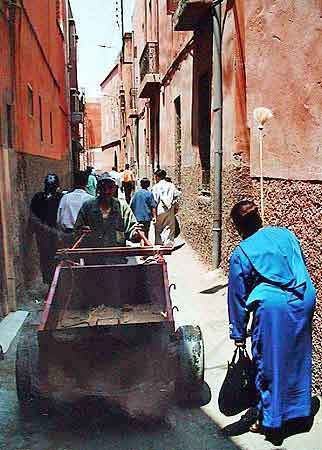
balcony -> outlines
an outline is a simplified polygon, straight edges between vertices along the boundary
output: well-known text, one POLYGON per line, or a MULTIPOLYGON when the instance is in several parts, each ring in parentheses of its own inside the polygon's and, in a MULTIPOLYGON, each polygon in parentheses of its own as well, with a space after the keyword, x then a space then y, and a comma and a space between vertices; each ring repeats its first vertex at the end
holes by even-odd
POLYGON ((147 42, 140 59, 140 78, 141 82, 139 92, 139 98, 149 98, 153 96, 155 92, 159 90, 160 86, 159 63, 159 53, 158 42, 147 42))
POLYGON ((130 103, 129 118, 136 118, 138 117, 137 102, 137 98, 138 92, 137 88, 131 88, 130 91, 130 103))
POLYGON ((212 0, 180 0, 177 8, 175 13, 173 17, 173 21, 174 27, 176 31, 185 31, 194 30, 205 17, 209 14, 212 3, 212 0))

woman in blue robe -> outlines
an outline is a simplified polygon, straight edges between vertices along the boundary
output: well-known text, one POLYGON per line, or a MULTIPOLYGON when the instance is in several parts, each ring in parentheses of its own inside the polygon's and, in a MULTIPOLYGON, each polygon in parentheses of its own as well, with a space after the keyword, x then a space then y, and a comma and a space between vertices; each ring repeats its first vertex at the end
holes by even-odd
POLYGON ((252 330, 252 353, 257 372, 256 385, 259 395, 258 420, 249 430, 258 433, 263 427, 269 429, 279 429, 286 420, 311 416, 312 348, 312 318, 315 305, 316 293, 308 272, 299 242, 293 233, 286 228, 272 227, 262 228, 262 222, 256 205, 250 201, 243 201, 236 204, 232 210, 231 217, 239 233, 243 239, 233 252, 230 259, 228 302, 230 329, 230 336, 239 347, 245 344, 249 314, 253 313, 252 330))

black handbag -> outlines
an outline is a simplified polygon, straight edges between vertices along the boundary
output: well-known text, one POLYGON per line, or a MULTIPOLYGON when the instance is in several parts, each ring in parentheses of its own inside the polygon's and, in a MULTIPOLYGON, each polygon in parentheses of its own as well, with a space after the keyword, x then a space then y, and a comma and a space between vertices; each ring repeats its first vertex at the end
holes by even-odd
POLYGON ((219 393, 218 402, 219 409, 225 416, 233 416, 251 407, 255 407, 258 401, 258 396, 255 384, 256 371, 254 363, 250 358, 245 348, 237 347, 235 351, 231 362, 228 362, 228 369, 219 393), (237 355, 238 353, 238 359, 236 362, 237 355))

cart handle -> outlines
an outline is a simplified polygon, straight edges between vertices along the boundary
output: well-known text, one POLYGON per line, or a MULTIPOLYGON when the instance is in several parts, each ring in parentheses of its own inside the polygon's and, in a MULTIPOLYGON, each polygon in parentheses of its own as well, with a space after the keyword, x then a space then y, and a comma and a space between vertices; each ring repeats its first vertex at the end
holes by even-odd
POLYGON ((72 247, 67 250, 73 250, 77 248, 80 244, 86 235, 88 233, 83 233, 73 245, 72 247))

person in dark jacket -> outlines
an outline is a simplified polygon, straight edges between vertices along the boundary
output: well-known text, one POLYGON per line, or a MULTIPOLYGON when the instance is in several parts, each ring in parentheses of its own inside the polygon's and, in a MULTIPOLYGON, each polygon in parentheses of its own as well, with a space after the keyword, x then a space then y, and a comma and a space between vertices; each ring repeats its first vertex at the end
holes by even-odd
POLYGON ((30 205, 30 217, 32 229, 35 233, 37 245, 39 253, 40 262, 40 266, 42 274, 43 282, 49 285, 51 283, 56 264, 54 259, 56 252, 58 243, 57 222, 57 213, 62 194, 59 190, 59 177, 54 173, 50 173, 45 177, 44 184, 44 190, 35 194, 30 205))
POLYGON ((141 187, 133 196, 131 201, 130 206, 138 222, 142 224, 145 235, 148 239, 149 233, 151 221, 156 222, 156 203, 153 195, 151 191, 149 191, 150 182, 148 178, 143 178, 140 182, 141 187))

